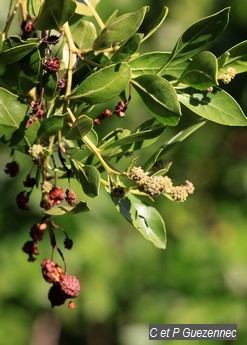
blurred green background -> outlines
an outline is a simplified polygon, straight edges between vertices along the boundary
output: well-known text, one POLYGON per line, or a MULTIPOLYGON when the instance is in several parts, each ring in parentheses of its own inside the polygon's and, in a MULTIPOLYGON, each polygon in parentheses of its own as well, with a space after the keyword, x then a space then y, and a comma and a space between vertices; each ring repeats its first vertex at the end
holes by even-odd
MULTIPOLYGON (((48 236, 41 243, 39 260, 28 264, 26 255, 21 250, 23 243, 28 240, 30 227, 40 219, 39 192, 35 192, 31 199, 31 209, 28 213, 17 210, 14 197, 22 188, 22 183, 27 173, 30 161, 20 153, 16 157, 22 167, 18 178, 12 179, 3 173, 5 164, 10 160, 10 149, 0 145, 0 192, 1 198, 0 209, 0 345, 58 345, 72 344, 77 345, 145 345, 153 343, 148 338, 148 323, 238 323, 238 344, 247 344, 247 216, 247 137, 245 128, 227 128, 211 123, 203 127, 169 154, 168 159, 173 160, 170 176, 179 183, 185 179, 193 180, 197 192, 183 204, 173 203, 162 197, 157 199, 157 206, 166 223, 168 239, 167 250, 163 251, 152 246, 119 215, 103 189, 99 197, 93 200, 86 198, 92 209, 90 213, 71 217, 65 216, 57 221, 75 241, 73 251, 64 251, 69 274, 77 275, 81 282, 81 293, 76 302, 77 308, 71 311, 65 306, 51 310, 47 296, 49 285, 41 278, 40 263, 44 257, 51 256, 48 236)), ((232 7, 229 27, 211 49, 217 55, 246 38, 247 0, 240 0, 182 0, 176 1, 146 0, 102 0, 98 7, 104 21, 117 7, 120 14, 133 11, 144 5, 151 5, 150 16, 155 16, 163 5, 169 6, 169 15, 162 27, 143 47, 143 51, 156 50, 170 50, 181 33, 195 21, 228 6, 232 7)), ((236 77, 226 89, 236 98, 247 113, 247 87, 245 74, 236 77)), ((127 113, 127 121, 134 126, 147 116, 146 111, 135 94, 127 113)), ((1 9, 1 24, 7 15, 8 1, 1 9)), ((189 114, 184 113, 180 128, 193 119, 189 114)), ((77 183, 72 183, 73 188, 81 198, 85 198, 77 183)), ((173 341, 172 344, 187 345, 188 341, 173 341)), ((126 126, 117 119, 111 126, 126 126)), ((206 344, 224 345, 223 341, 215 341, 206 344)), ((108 131, 107 124, 102 124, 102 131, 108 131)), ((172 341, 160 341, 159 344, 168 344, 172 341)), ((193 340, 194 345, 202 342, 193 340)))

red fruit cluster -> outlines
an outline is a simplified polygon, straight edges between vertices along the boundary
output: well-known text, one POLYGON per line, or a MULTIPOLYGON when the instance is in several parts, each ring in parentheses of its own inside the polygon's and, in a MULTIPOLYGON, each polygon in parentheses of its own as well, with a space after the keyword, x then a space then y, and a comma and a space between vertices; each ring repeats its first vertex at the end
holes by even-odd
POLYGON ((45 71, 52 74, 58 72, 58 71, 60 68, 60 62, 58 58, 48 58, 44 65, 44 67, 45 71))
POLYGON ((66 300, 71 298, 75 298, 79 295, 80 291, 80 285, 79 281, 75 276, 71 276, 64 274, 63 269, 58 265, 54 262, 46 258, 41 264, 43 277, 49 283, 53 284, 48 293, 48 297, 51 303, 52 307, 63 305, 66 300))
POLYGON ((32 240, 27 241, 22 248, 24 252, 28 254, 28 261, 32 262, 35 261, 36 257, 35 259, 34 255, 39 255, 38 246, 38 242, 42 240, 43 238, 44 232, 47 228, 47 224, 45 223, 37 223, 32 226, 30 232, 30 236, 32 240))
POLYGON ((33 117, 29 119, 26 124, 26 128, 28 128, 35 122, 39 119, 41 121, 43 120, 44 114, 44 110, 41 109, 41 104, 34 101, 31 101, 30 105, 32 109, 32 111, 28 114, 33 117))
POLYGON ((51 208, 52 206, 61 204, 64 200, 64 193, 62 188, 58 187, 54 187, 50 190, 49 195, 49 199, 51 208))
POLYGON ((94 120, 94 124, 98 125, 99 123, 100 125, 100 121, 105 119, 113 115, 114 114, 121 118, 125 116, 125 111, 126 111, 128 106, 129 100, 127 101, 120 101, 116 106, 113 112, 110 111, 112 110, 106 109, 105 108, 104 112, 97 116, 94 120))

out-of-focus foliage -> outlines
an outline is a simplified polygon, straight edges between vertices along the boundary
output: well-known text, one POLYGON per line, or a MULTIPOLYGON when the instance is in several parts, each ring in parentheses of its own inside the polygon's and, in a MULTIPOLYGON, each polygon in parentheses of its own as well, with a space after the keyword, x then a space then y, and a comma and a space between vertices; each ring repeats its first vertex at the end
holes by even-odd
MULTIPOLYGON (((195 184, 196 192, 186 204, 175 204, 163 199, 158 200, 158 210, 165 217, 169 243, 166 251, 159 250, 146 241, 126 222, 117 214, 105 191, 100 190, 100 196, 91 203, 92 213, 63 218, 61 225, 72 237, 75 244, 73 250, 65 254, 70 270, 80 278, 82 289, 75 311, 64 308, 52 311, 46 298, 47 284, 40 279, 39 262, 27 263, 25 255, 21 249, 31 226, 39 216, 39 208, 34 206, 28 214, 17 211, 15 203, 16 191, 22 190, 21 177, 26 178, 23 171, 18 179, 11 179, 3 173, 4 164, 9 158, 9 152, 1 145, 0 193, 1 197, 0 210, 0 337, 2 345, 25 344, 37 345, 40 338, 48 345, 47 332, 55 339, 51 345, 76 344, 147 345, 148 323, 237 323, 239 332, 238 344, 245 344, 247 337, 246 327, 247 317, 246 307, 247 281, 246 249, 247 245, 246 219, 247 197, 247 148, 246 129, 228 129, 215 124, 207 124, 175 151, 170 151, 170 157, 177 163, 169 169, 178 182, 187 175, 195 184)), ((168 45, 173 34, 177 38, 192 21, 218 10, 227 5, 231 5, 233 14, 229 28, 220 44, 214 44, 214 51, 220 54, 246 37, 246 17, 247 1, 240 1, 201 1, 200 6, 193 1, 183 0, 176 2, 168 1, 169 16, 162 32, 146 43, 153 46, 168 45)), ((142 6, 149 5, 155 10, 163 1, 119 1, 104 6, 106 19, 113 8, 119 7, 121 12, 135 10, 142 6)), ((246 111, 246 74, 225 88, 232 93, 246 111)), ((135 100, 128 112, 128 121, 135 112, 145 117, 145 109, 135 100)), ((42 254, 50 256, 47 237, 41 244, 42 254)), ((26 160, 23 154, 16 157, 24 168, 26 160)), ((222 344, 222 341, 213 341, 215 345, 222 344)), ((179 126, 183 129, 183 119, 179 126)), ((31 195, 34 201, 37 195, 31 195)), ((184 340, 181 345, 189 343, 184 340)), ((193 341, 195 345, 201 342, 193 341)))

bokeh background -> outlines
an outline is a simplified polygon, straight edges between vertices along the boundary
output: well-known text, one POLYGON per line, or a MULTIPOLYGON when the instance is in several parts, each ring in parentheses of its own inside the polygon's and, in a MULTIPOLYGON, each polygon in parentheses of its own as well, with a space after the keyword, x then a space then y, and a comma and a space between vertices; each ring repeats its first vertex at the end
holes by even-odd
MULTIPOLYGON (((21 154, 15 155, 21 166, 20 175, 13 180, 3 173, 4 166, 10 159, 10 150, 1 144, 0 151, 0 344, 5 345, 67 345, 145 345, 153 343, 148 338, 148 323, 237 323, 239 332, 238 344, 246 344, 247 336, 247 137, 245 128, 231 128, 209 123, 170 152, 166 159, 174 161, 169 174, 178 183, 186 179, 193 181, 197 192, 183 204, 173 203, 161 197, 157 201, 157 206, 166 223, 168 240, 167 249, 163 251, 152 246, 117 213, 114 206, 102 189, 99 198, 92 200, 85 197, 77 183, 72 184, 75 191, 90 204, 92 211, 83 215, 65 216, 57 221, 74 240, 74 250, 64 252, 69 272, 78 276, 81 282, 82 291, 77 301, 76 310, 69 310, 67 306, 51 309, 47 298, 48 284, 41 278, 40 263, 44 257, 50 257, 50 249, 48 237, 40 243, 40 258, 33 263, 28 263, 21 249, 24 242, 28 240, 30 227, 40 219, 39 192, 33 194, 31 200, 31 211, 23 213, 16 208, 15 197, 22 187, 30 161, 21 154)), ((169 15, 162 27, 145 45, 142 50, 171 50, 180 34, 195 21, 228 6, 232 7, 229 27, 210 49, 218 55, 247 37, 247 0, 181 0, 177 1, 145 0, 101 0, 98 8, 104 21, 117 7, 120 14, 133 11, 144 5, 151 5, 150 16, 156 16, 163 5, 169 6, 169 15)), ((235 78, 226 90, 232 94, 247 113, 247 92, 246 73, 235 78)), ((149 116, 135 93, 127 113, 129 125, 134 126, 149 116)), ((1 5, 1 30, 4 24, 8 8, 8 1, 1 5)), ((179 126, 180 130, 195 117, 185 113, 179 126)), ((109 122, 101 127, 102 132, 109 130, 109 122)), ((111 126, 126 126, 116 121, 111 126)), ((216 340, 211 343, 217 345, 225 342, 216 340)), ((189 341, 171 343, 186 345, 189 341)), ((168 340, 159 344, 170 344, 168 340)), ((17 19, 16 28, 21 23, 17 19)), ((196 345, 201 341, 192 341, 196 345)))

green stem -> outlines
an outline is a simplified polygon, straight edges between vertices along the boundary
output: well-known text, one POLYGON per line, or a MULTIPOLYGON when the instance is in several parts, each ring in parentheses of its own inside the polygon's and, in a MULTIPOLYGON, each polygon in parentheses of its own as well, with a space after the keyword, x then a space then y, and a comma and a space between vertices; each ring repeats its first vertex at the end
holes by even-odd
POLYGON ((106 27, 105 26, 103 22, 95 9, 92 5, 89 0, 84 0, 85 4, 88 6, 96 20, 98 24, 102 30, 106 27))
MULTIPOLYGON (((111 168, 105 161, 102 156, 98 147, 94 145, 92 141, 85 135, 82 138, 82 139, 89 149, 95 154, 102 165, 108 174, 122 175, 120 174, 122 173, 118 171, 111 168)), ((73 124, 76 120, 76 119, 70 108, 68 106, 67 110, 73 124)))

